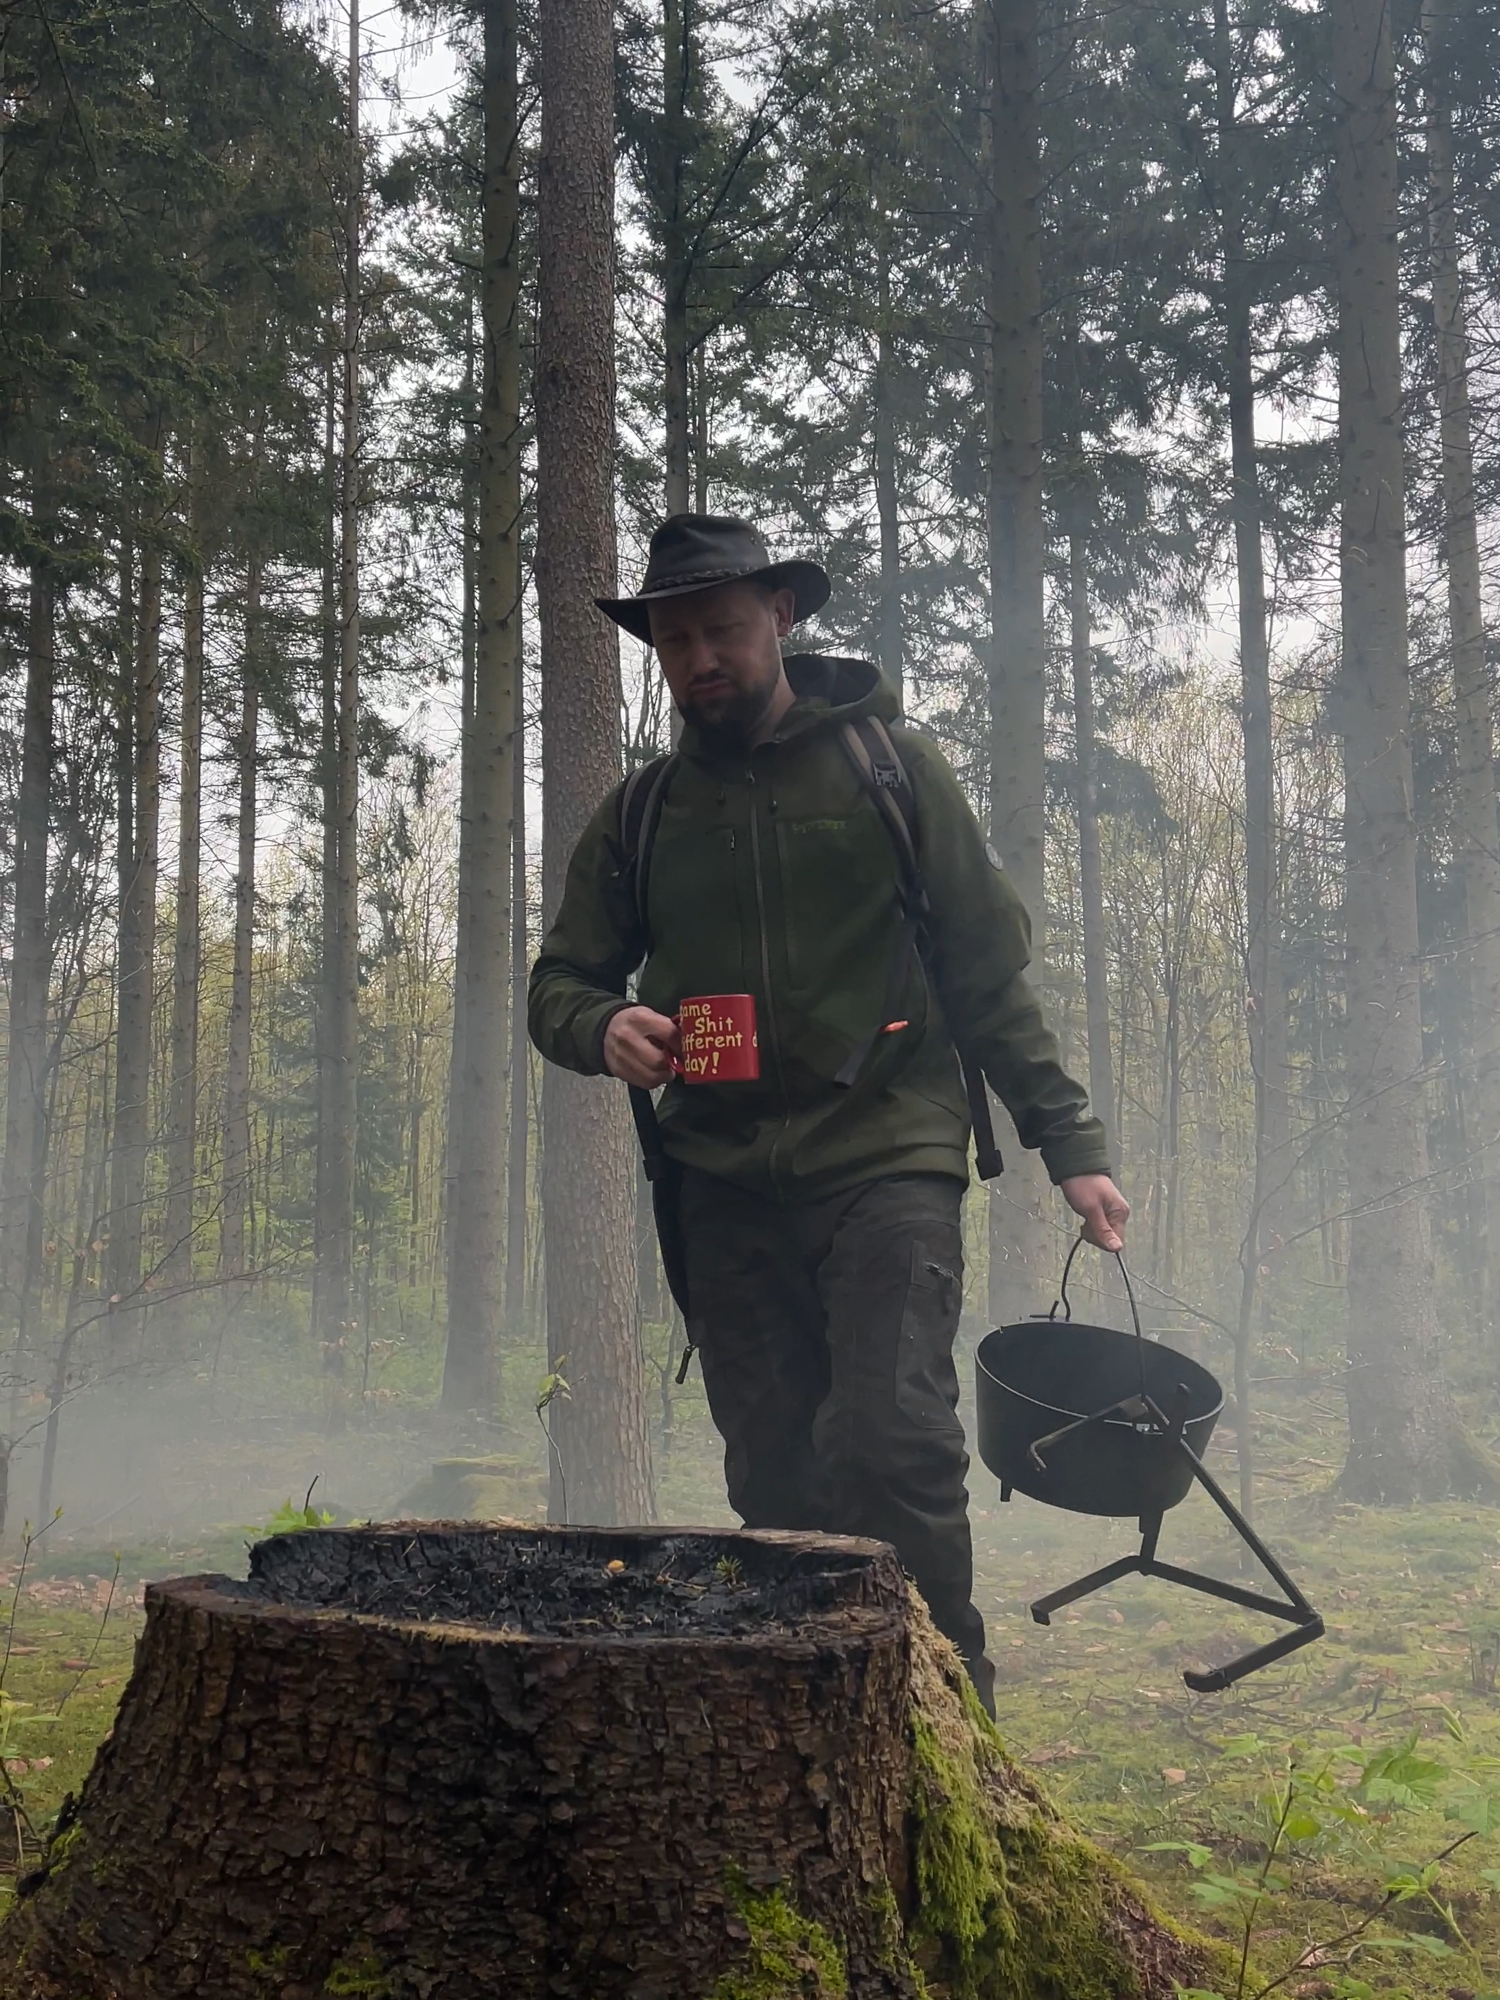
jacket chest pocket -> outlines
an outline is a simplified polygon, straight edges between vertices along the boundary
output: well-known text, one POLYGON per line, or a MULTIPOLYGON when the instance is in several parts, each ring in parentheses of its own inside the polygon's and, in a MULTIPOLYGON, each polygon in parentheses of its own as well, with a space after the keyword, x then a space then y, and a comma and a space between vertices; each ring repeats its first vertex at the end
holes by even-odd
POLYGON ((888 971, 898 907, 895 860, 890 837, 872 812, 859 811, 844 817, 780 818, 776 830, 788 981, 794 991, 819 1003, 819 1011, 848 1015, 847 1030, 857 1036, 867 1031, 872 1008, 878 1008, 888 971))
POLYGON ((669 1011, 684 994, 743 989, 744 928, 739 879, 743 835, 730 826, 704 826, 700 817, 685 814, 674 824, 670 806, 663 813, 651 856, 647 898, 651 954, 641 987, 653 1005, 665 1001, 669 1011))

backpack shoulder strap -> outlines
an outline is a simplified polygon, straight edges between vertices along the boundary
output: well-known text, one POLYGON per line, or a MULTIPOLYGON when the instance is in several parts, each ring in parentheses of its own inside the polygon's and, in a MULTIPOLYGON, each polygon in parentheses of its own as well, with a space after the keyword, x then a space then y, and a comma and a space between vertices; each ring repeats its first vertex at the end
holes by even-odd
POLYGON ((619 836, 622 855, 622 873, 629 877, 638 920, 644 933, 646 926, 646 894, 652 849, 668 787, 679 761, 678 753, 670 753, 636 768, 626 778, 619 794, 619 836))
POLYGON ((884 723, 870 716, 842 724, 841 738, 846 753, 888 827, 902 872, 904 890, 924 909, 926 903, 918 856, 918 815, 915 794, 898 751, 884 723))
MULTIPOLYGON (((914 943, 925 968, 930 969, 924 921, 930 909, 919 858, 919 820, 915 792, 895 744, 884 724, 872 716, 844 723, 841 738, 845 751, 888 827, 901 873, 904 920, 885 1010, 888 1016, 896 1001, 899 968, 914 943)), ((981 1180, 997 1178, 1004 1170, 995 1136, 987 1089, 977 1055, 965 1042, 957 1043, 976 1147, 976 1163, 981 1180)), ((851 1054, 838 1081, 852 1084, 875 1038, 871 1037, 851 1054)))

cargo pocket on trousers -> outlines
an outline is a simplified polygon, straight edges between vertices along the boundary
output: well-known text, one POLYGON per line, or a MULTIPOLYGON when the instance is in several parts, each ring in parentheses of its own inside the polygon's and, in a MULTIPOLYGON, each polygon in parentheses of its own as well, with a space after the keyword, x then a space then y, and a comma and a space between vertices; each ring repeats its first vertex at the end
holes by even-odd
POLYGON ((913 1424, 923 1429, 961 1431, 957 1414, 958 1380, 952 1352, 962 1303, 961 1263, 949 1253, 936 1252, 918 1240, 912 1244, 911 1270, 898 1341, 895 1398, 898 1409, 913 1424))

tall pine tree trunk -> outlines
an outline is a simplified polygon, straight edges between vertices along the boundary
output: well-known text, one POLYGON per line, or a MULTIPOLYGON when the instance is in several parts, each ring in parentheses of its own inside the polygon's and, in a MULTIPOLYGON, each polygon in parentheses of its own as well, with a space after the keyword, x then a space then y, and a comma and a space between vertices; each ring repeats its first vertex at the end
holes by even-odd
POLYGON ((1095 1114, 1102 1121, 1116 1160, 1121 1156, 1113 1072, 1098 796, 1098 761, 1093 674, 1092 624, 1086 553, 1083 537, 1076 533, 1069 537, 1070 649, 1072 671, 1080 862, 1080 892, 1090 1101, 1095 1114))
POLYGON ((700 513, 709 512, 709 457, 711 444, 712 391, 710 386, 707 358, 708 340, 706 334, 694 347, 692 356, 694 391, 694 508, 700 513))
POLYGON ((689 342, 687 300, 690 275, 684 184, 688 148, 687 105, 691 84, 692 45, 689 12, 693 0, 663 0, 663 53, 664 57, 661 183, 663 210, 663 273, 664 411, 667 514, 687 511, 690 504, 689 342))
POLYGON ((26 1373, 31 1298, 40 1248, 47 1150, 48 999, 52 964, 47 909, 47 867, 53 756, 53 721, 56 669, 55 592, 48 564, 33 561, 29 575, 26 678, 20 782, 16 806, 12 963, 9 998, 3 1179, 0 1183, 0 1282, 4 1288, 4 1312, 14 1325, 13 1383, 18 1394, 26 1373))
POLYGON ((1487 672, 1473 458, 1469 343, 1457 235, 1447 15, 1443 0, 1428 0, 1422 18, 1428 76, 1427 139, 1430 195, 1429 236, 1438 379, 1450 638, 1458 729, 1458 813, 1467 931, 1469 1017, 1463 1094, 1481 1234, 1473 1264, 1482 1274, 1481 1312, 1492 1339, 1500 1322, 1500 836, 1497 832, 1494 734, 1487 672))
POLYGON ((1253 1499, 1251 1353, 1261 1266, 1276 1229, 1290 1172, 1288 1112, 1287 1029, 1277 857, 1272 703, 1259 474, 1256 446, 1251 272, 1246 250, 1237 88, 1227 0, 1214 0, 1214 41, 1222 251, 1245 778, 1246 1014, 1254 1091, 1254 1165, 1250 1209, 1240 1249, 1241 1285, 1235 1340, 1236 1436, 1241 1508, 1249 1515, 1253 1499))
POLYGON ((147 1160, 151 1141, 149 1096, 159 854, 161 553, 159 545, 149 541, 141 550, 132 653, 122 665, 133 681, 122 722, 129 746, 120 763, 120 784, 129 790, 128 812, 121 800, 121 827, 129 820, 130 840, 119 856, 120 889, 117 933, 116 1076, 110 1195, 110 1290, 114 1301, 124 1307, 136 1306, 141 1285, 147 1160))
POLYGON ((1334 89, 1340 109, 1333 210, 1338 297, 1342 646, 1337 715, 1343 737, 1345 781, 1349 1244, 1347 1388, 1351 1439, 1341 1484, 1354 1497, 1402 1502, 1444 1488, 1449 1475, 1448 1416, 1437 1343, 1426 1185, 1428 1161, 1421 1025, 1406 585, 1397 185, 1397 108, 1390 16, 1383 0, 1328 0, 1334 89))
POLYGON ((469 852, 459 860, 467 891, 463 1072, 464 1108, 452 1190, 453 1246, 442 1401, 448 1409, 490 1409, 504 1297, 507 1061, 510 1022, 511 824, 514 812, 514 741, 520 659, 521 561, 520 289, 517 17, 515 0, 492 0, 484 14, 483 383, 480 430, 476 654, 468 796, 460 833, 469 852))
MULTIPOLYGON (((538 178, 539 306, 536 406, 538 461, 537 577, 541 618, 545 915, 558 908, 569 856, 594 809, 620 776, 620 691, 616 629, 595 610, 592 599, 615 588, 616 546, 613 501, 615 366, 613 260, 614 138, 612 15, 609 0, 542 0, 539 11, 542 136, 538 178)), ((651 1517, 652 1483, 634 1283, 633 1214, 634 1148, 624 1087, 547 1066, 544 1093, 543 1194, 549 1358, 571 1384, 571 1400, 553 1401, 552 1515, 608 1524, 651 1517)))
POLYGON ((506 1210, 505 1320, 514 1339, 522 1334, 526 1312, 527 1199, 530 1116, 530 1070, 526 1020, 528 959, 527 907, 528 903, 525 768, 525 712, 521 652, 519 646, 515 684, 515 725, 512 756, 513 800, 512 827, 512 894, 510 1081, 506 1210))
MULTIPOLYGON (((990 835, 1032 917, 1034 977, 1041 966, 1045 926, 1045 654, 1042 423, 1043 350, 1040 245, 1041 162, 1037 104, 1037 0, 985 0, 988 37, 989 302, 988 529, 992 638, 989 680, 990 835)), ((1037 1154, 1011 1149, 1006 1176, 991 1189, 989 1307, 996 1324, 1017 1319, 1033 1308, 1056 1260, 1047 1222, 1047 1184, 1037 1154)))
POLYGON ((330 317, 324 379, 323 494, 323 534, 320 621, 320 725, 317 763, 321 846, 319 914, 320 957, 316 975, 314 1042, 316 1072, 313 1257, 310 1321, 315 1334, 323 1329, 323 1247, 330 1231, 326 1134, 330 1113, 330 1051, 336 995, 331 945, 334 936, 338 851, 338 707, 340 636, 338 613, 338 548, 339 470, 337 454, 338 356, 333 323, 330 317))
MULTIPOLYGON (((178 802, 178 830, 167 1120, 168 1182, 163 1276, 174 1288, 191 1283, 196 1179, 197 1083, 200 947, 201 775, 205 598, 203 573, 196 560, 190 559, 184 595, 178 802)), ((195 474, 191 460, 188 469, 190 538, 198 525, 194 520, 195 474)))
POLYGON ((258 744, 262 569, 259 553, 253 553, 248 567, 240 716, 234 744, 238 793, 232 984, 228 1023, 225 1086, 220 1268, 225 1277, 243 1277, 247 1269, 247 1218, 251 1193, 250 1105, 258 795, 258 744))
POLYGON ((476 748, 473 724, 477 643, 477 588, 476 411, 474 356, 474 303, 472 287, 468 295, 465 370, 466 447, 462 508, 462 571, 459 843, 456 895, 453 1022, 450 1054, 444 1168, 443 1255, 446 1287, 453 1290, 456 1247, 454 1185, 462 1155, 465 1094, 465 1057, 469 987, 470 892, 469 873, 473 860, 473 842, 463 834, 471 814, 472 769, 476 748))
POLYGON ((879 663, 883 674, 901 696, 903 692, 903 644, 899 490, 894 402, 895 346, 891 317, 889 246, 882 217, 878 270, 878 305, 877 348, 873 392, 875 483, 880 543, 879 626, 879 663))
POLYGON ((350 0, 348 60, 349 182, 345 201, 340 483, 339 639, 335 737, 331 935, 325 935, 328 995, 320 1139, 324 1211, 319 1256, 318 1296, 326 1371, 335 1389, 334 1417, 352 1328, 359 1045, 358 972, 359 968, 358 745, 359 698, 360 268, 361 190, 359 4, 350 0))

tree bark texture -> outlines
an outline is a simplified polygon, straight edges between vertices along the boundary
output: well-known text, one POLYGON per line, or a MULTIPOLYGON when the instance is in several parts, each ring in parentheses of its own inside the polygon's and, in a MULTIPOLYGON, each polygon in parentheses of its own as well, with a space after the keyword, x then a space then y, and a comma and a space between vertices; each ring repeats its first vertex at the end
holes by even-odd
POLYGON ((334 325, 330 315, 324 380, 323 437, 324 508, 322 557, 319 774, 321 867, 319 916, 321 953, 316 992, 315 1058, 317 1099, 314 1174, 314 1252, 310 1291, 310 1323, 315 1334, 322 1326, 323 1244, 329 1231, 329 1195, 324 1134, 329 1119, 329 1060, 336 996, 331 944, 334 938, 338 865, 338 711, 340 640, 338 613, 338 548, 339 472, 337 452, 338 356, 334 325))
POLYGON ((1082 535, 1069 537, 1070 638, 1078 799, 1081 907, 1089 1086, 1092 1110, 1103 1123, 1117 1162, 1119 1140, 1113 1070, 1098 793, 1098 756, 1093 671, 1092 624, 1086 552, 1082 535))
MULTIPOLYGON (((1041 966, 1045 931, 1045 656, 1042 412, 1043 354, 1040 237, 1041 170, 1037 73, 1038 0, 986 0, 988 84, 989 291, 988 551, 992 633, 989 685, 990 836, 1032 917, 1034 967, 1041 966)), ((1037 1155, 1012 1147, 1005 1178, 992 1186, 989 1208, 989 1307, 996 1325, 1034 1310, 1054 1255, 1045 1213, 1047 1183, 1037 1155)))
POLYGON ((225 1070, 220 1270, 225 1277, 242 1277, 247 1272, 247 1218, 251 1188, 250 1118, 258 798, 258 741, 262 571, 259 555, 251 555, 247 579, 240 717, 234 745, 238 782, 237 831, 232 972, 225 1070))
POLYGON ((1246 249, 1243 201, 1242 147, 1228 0, 1214 0, 1214 45, 1221 229, 1245 777, 1246 1018, 1254 1091, 1254 1168, 1249 1212, 1240 1250, 1241 1280, 1235 1346, 1239 1495, 1242 1512, 1253 1513, 1253 1433, 1251 1354, 1262 1261, 1275 1240, 1291 1173, 1286 997, 1283 966, 1274 769, 1274 729, 1255 415, 1252 270, 1246 249))
POLYGON ((452 1189, 453 1243, 442 1398, 446 1408, 490 1410, 504 1302, 507 1064, 510 1025, 511 867, 516 713, 521 656, 521 551, 520 284, 517 18, 515 0, 491 0, 484 13, 483 376, 479 445, 479 531, 476 557, 477 615, 472 747, 461 842, 467 846, 467 919, 463 1063, 464 1111, 452 1189))
MULTIPOLYGON (((470 922, 469 870, 473 861, 472 843, 465 841, 462 830, 468 820, 473 787, 472 766, 476 746, 473 726, 477 641, 477 554, 478 522, 476 465, 466 458, 463 486, 463 531, 461 660, 459 845, 456 903, 453 1022, 450 1049, 447 1129, 444 1168, 444 1265, 447 1285, 453 1284, 455 1244, 453 1190, 462 1148, 470 922)), ((468 413, 468 447, 471 455, 476 447, 473 289, 468 300, 468 332, 465 355, 465 406, 468 413)))
POLYGON ((961 1988, 981 1999, 1060 2000, 1084 1992, 1167 2000, 1174 1979, 1200 1984, 1204 1958, 1154 1919, 1107 1862, 1064 1829, 963 1703, 956 1657, 937 1643, 889 1548, 874 1542, 784 1534, 648 1533, 409 1525, 281 1536, 255 1549, 248 1583, 208 1575, 149 1586, 135 1672, 78 1804, 0 1932, 0 1981, 11 2000, 256 2000, 363 1992, 398 2000, 707 2000, 730 1991, 901 2000, 939 1991, 962 1948, 935 1893, 959 1791, 970 1808, 969 1890, 997 1970, 961 1988))
POLYGON ((1481 1236, 1475 1266, 1483 1273, 1481 1310, 1492 1340, 1500 1326, 1500 834, 1497 830, 1494 733, 1487 667, 1474 475, 1469 340, 1460 263, 1455 202, 1448 10, 1443 0, 1428 0, 1422 18, 1428 76, 1427 141, 1430 198, 1429 239, 1437 362, 1450 639, 1458 732, 1458 815, 1465 902, 1469 1013, 1463 1093, 1481 1236))
MULTIPOLYGON (((204 642, 204 577, 196 562, 190 561, 184 592, 178 788, 177 868, 174 895, 173 966, 167 1113, 167 1188, 163 1277, 173 1287, 187 1286, 192 1280, 197 1164, 198 1081, 197 1077, 200 964, 201 788, 204 642)), ((189 463, 189 530, 192 534, 193 467, 189 463)))
POLYGON ((122 726, 128 733, 128 775, 123 755, 119 778, 129 789, 130 842, 119 856, 120 895, 117 930, 115 1100, 111 1155, 110 1220, 110 1291, 121 1307, 137 1306, 142 1279, 143 1234, 147 1160, 151 1142, 149 1098, 159 864, 161 550, 149 542, 141 549, 132 652, 124 670, 134 680, 122 726))
POLYGON ((1344 745, 1346 863, 1348 1274, 1347 1389, 1351 1439, 1341 1483, 1358 1497, 1404 1501, 1447 1485, 1451 1420, 1438 1353, 1426 1187, 1428 1158, 1420 996, 1408 652, 1400 351, 1396 96, 1389 12, 1380 0, 1329 0, 1333 81, 1340 108, 1333 208, 1339 311, 1342 653, 1337 714, 1344 745))
POLYGON ((665 474, 666 514, 686 512, 690 505, 690 437, 688 292, 691 277, 685 208, 684 183, 689 143, 688 99, 692 84, 692 52, 689 10, 693 0, 663 0, 663 99, 661 181, 663 248, 663 299, 665 474))
POLYGON ((878 270, 878 319, 873 394, 874 468, 880 543, 879 599, 879 663, 885 679, 903 696, 903 637, 899 481, 895 416, 895 338, 891 323, 890 258, 888 242, 882 234, 878 270))
POLYGON ((47 1028, 51 951, 47 913, 47 871, 53 756, 53 722, 56 670, 55 595, 47 565, 34 562, 29 577, 26 680, 20 782, 16 806, 12 965, 9 996, 3 1182, 0 1186, 0 1285, 4 1286, 5 1316, 14 1319, 17 1378, 28 1340, 28 1304, 39 1250, 46 1164, 48 1039, 47 1028))
MULTIPOLYGON (((615 583, 613 265, 613 37, 609 0, 544 0, 539 12, 543 131, 538 170, 539 310, 536 403, 538 478, 537 572, 542 666, 544 916, 558 908, 569 856, 594 809, 621 777, 619 664, 615 628, 593 606, 615 583)), ((549 1357, 570 1384, 571 1396, 553 1402, 553 1515, 606 1523, 650 1519, 653 1497, 634 1281, 633 1218, 634 1143, 624 1087, 547 1066, 544 1088, 542 1181, 549 1357)))
POLYGON ((359 1050, 359 943, 358 770, 360 590, 360 243, 361 221, 360 53, 358 0, 350 0, 348 60, 349 180, 345 205, 340 480, 339 642, 335 731, 333 861, 330 932, 324 940, 328 998, 319 1138, 324 1211, 318 1248, 318 1302, 326 1372, 334 1385, 341 1381, 352 1329, 359 1050))
POLYGON ((511 1012, 504 1315, 513 1336, 519 1337, 525 1324, 527 1300, 526 1282, 529 1142, 531 1121, 529 1043, 527 1033, 527 991, 529 964, 525 759, 525 706, 521 652, 518 648, 514 714, 515 720, 512 760, 511 1012))

